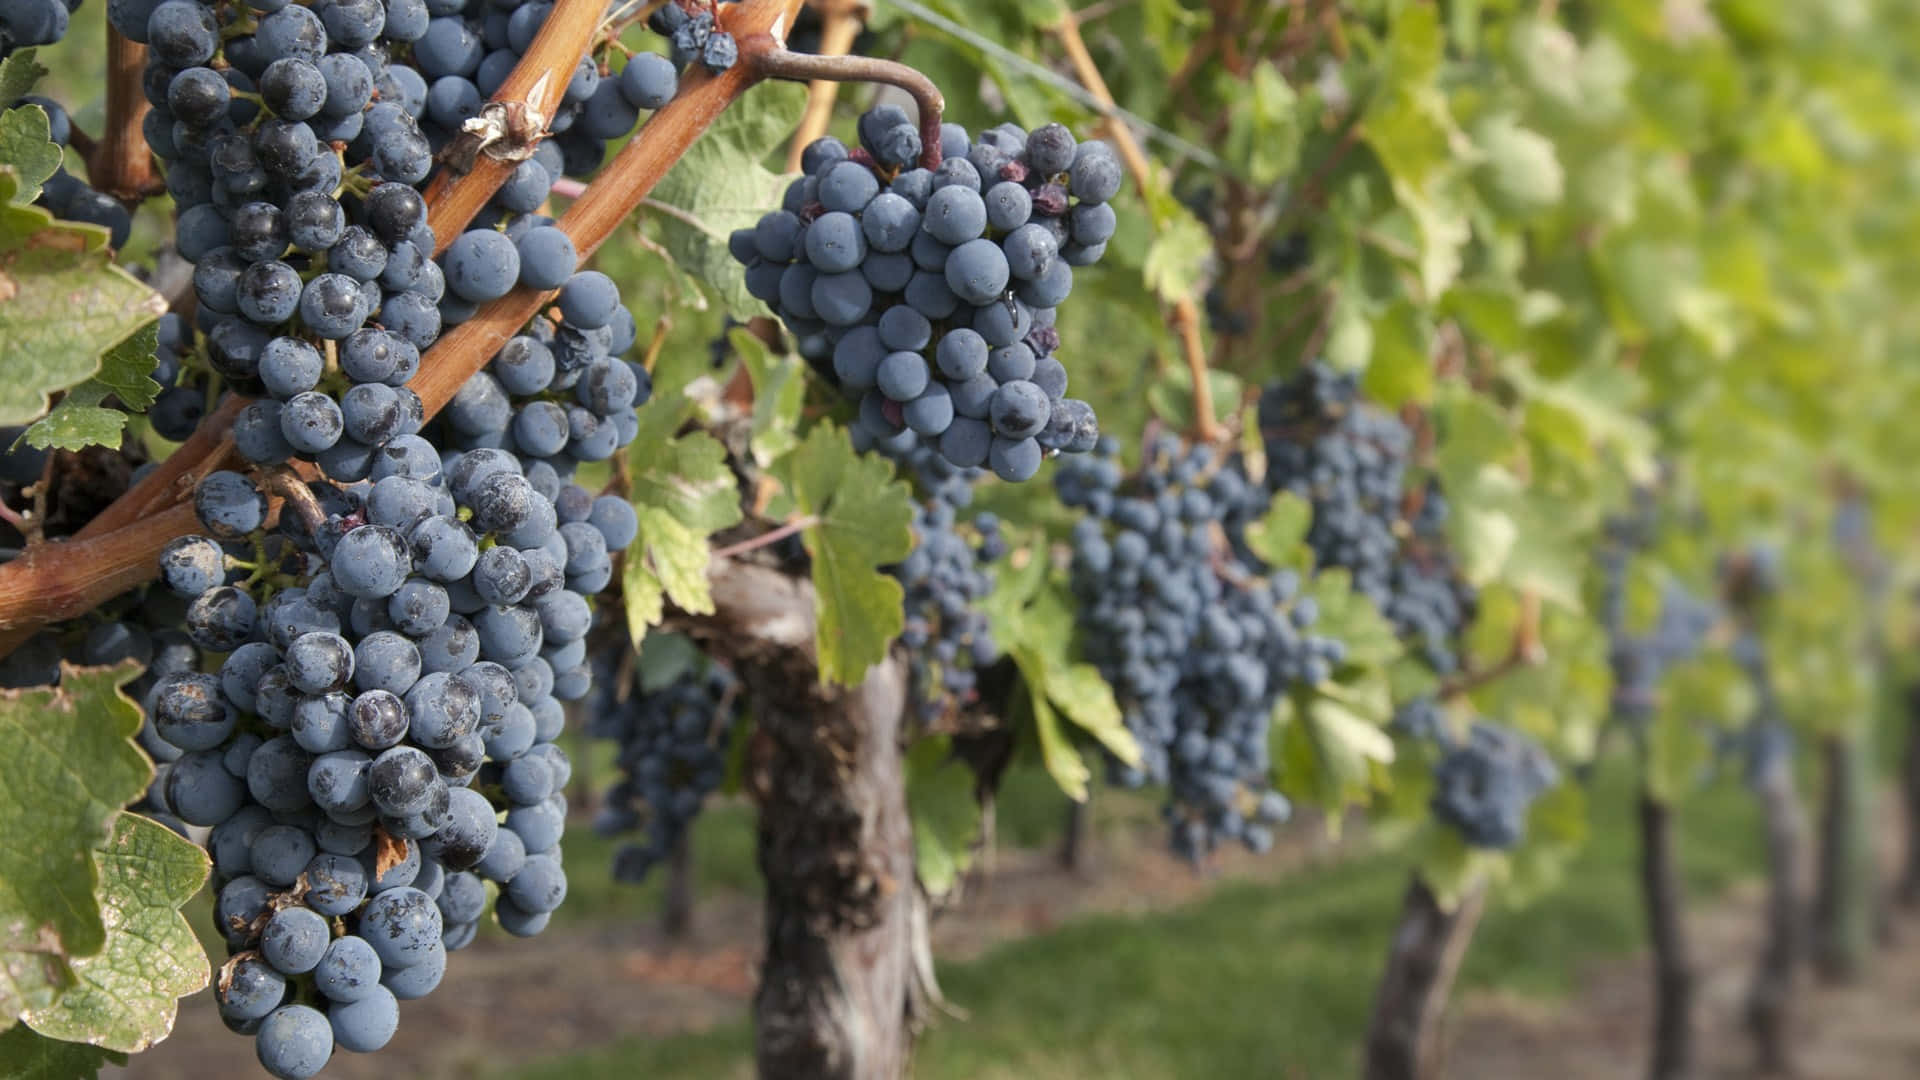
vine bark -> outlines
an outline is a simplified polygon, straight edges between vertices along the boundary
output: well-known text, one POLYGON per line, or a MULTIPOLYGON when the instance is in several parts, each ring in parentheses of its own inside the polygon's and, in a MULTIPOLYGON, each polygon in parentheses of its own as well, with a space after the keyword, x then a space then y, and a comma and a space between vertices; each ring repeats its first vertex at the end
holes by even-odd
POLYGON ((1484 909, 1485 883, 1472 884, 1449 910, 1416 873, 1410 881, 1382 975, 1365 1044, 1365 1080, 1436 1080, 1442 1075, 1444 1014, 1450 991, 1484 909))
POLYGON ((928 953, 926 900, 915 878, 912 828, 907 808, 900 743, 907 696, 906 665, 897 657, 881 662, 858 687, 838 688, 819 682, 815 652, 812 584, 770 567, 733 560, 715 560, 710 569, 715 615, 677 617, 675 623, 729 662, 765 703, 749 753, 747 784, 759 807, 758 860, 766 885, 766 954, 754 1007, 759 1075, 837 1080, 888 1080, 907 1075, 917 1023, 936 994, 922 959, 928 953))
POLYGON ((1696 981, 1684 919, 1684 899, 1674 844, 1671 808, 1643 786, 1638 798, 1641 891, 1645 906, 1653 957, 1654 1019, 1649 1077, 1653 1080, 1681 1080, 1691 1073, 1693 1058, 1693 1009, 1696 981))

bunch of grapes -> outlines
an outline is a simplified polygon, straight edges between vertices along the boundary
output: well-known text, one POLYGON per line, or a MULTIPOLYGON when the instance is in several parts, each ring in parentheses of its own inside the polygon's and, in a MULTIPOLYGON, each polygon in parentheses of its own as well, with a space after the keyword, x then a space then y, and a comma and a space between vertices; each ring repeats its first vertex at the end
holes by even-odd
POLYGON ((1264 390, 1258 412, 1268 458, 1267 481, 1270 489, 1288 491, 1308 501, 1314 511, 1307 539, 1319 567, 1343 567, 1351 573, 1355 589, 1369 598, 1437 673, 1452 673, 1459 664, 1452 645, 1475 612, 1476 596, 1454 567, 1443 536, 1447 506, 1436 484, 1429 482, 1411 519, 1403 513, 1410 434, 1396 418, 1361 401, 1356 377, 1315 361, 1292 378, 1264 390))
POLYGON ((727 751, 741 710, 740 687, 724 668, 702 659, 655 693, 636 691, 621 701, 614 680, 608 680, 586 729, 589 735, 618 743, 616 763, 624 775, 608 789, 594 825, 603 835, 618 835, 646 827, 646 842, 623 845, 614 855, 613 873, 617 881, 640 883, 681 844, 711 794, 725 778, 727 751))
POLYGON ((682 0, 669 0, 649 17, 649 28, 667 39, 673 63, 682 69, 697 62, 708 71, 717 74, 730 68, 738 59, 737 44, 731 35, 715 26, 714 0, 691 0, 690 6, 682 6, 682 0))
POLYGON ((901 641, 910 653, 910 674, 916 710, 923 721, 930 721, 977 697, 978 672, 996 661, 1001 654, 980 604, 993 590, 995 579, 989 565, 1005 555, 1007 546, 996 515, 985 512, 973 516, 970 535, 961 531, 957 515, 971 504, 974 485, 982 478, 982 470, 959 468, 907 433, 881 446, 915 476, 923 496, 914 511, 915 548, 906 560, 891 570, 903 585, 906 618, 901 641), (904 441, 912 444, 901 450, 894 445, 904 441))
POLYGON ((1105 439, 1096 456, 1063 467, 1055 482, 1062 503, 1087 513, 1073 528, 1072 580, 1086 658, 1097 666, 1118 697, 1127 726, 1142 749, 1141 768, 1115 770, 1123 784, 1168 783, 1171 797, 1167 810, 1176 852, 1197 859, 1228 838, 1262 851, 1272 843, 1271 826, 1289 815, 1287 800, 1269 789, 1268 727, 1274 703, 1294 684, 1321 682, 1344 660, 1344 643, 1310 634, 1318 612, 1311 598, 1298 597, 1299 576, 1285 569, 1263 577, 1262 568, 1240 559, 1219 542, 1223 522, 1252 515, 1266 498, 1232 462, 1220 463, 1206 446, 1183 449, 1176 438, 1154 440, 1137 475, 1124 476, 1113 441, 1105 439))
POLYGON ((1116 226, 1109 200, 1119 191, 1123 174, 1112 149, 1102 142, 1077 143, 1064 126, 1052 123, 1028 133, 1008 124, 983 132, 976 142, 957 124, 943 124, 940 147, 924 148, 919 130, 899 107, 881 106, 860 117, 857 149, 828 135, 806 147, 802 176, 788 188, 782 208, 730 236, 729 250, 744 265, 748 292, 773 307, 799 341, 801 350, 859 403, 859 425, 877 440, 910 430, 956 467, 987 467, 1009 482, 1031 478, 1049 453, 1091 451, 1098 424, 1088 404, 1066 397, 1067 372, 1056 356, 1055 309, 1071 292, 1073 269, 1097 262, 1116 226))
POLYGON ((1560 774, 1550 758, 1536 743, 1517 731, 1485 722, 1475 722, 1466 742, 1448 746, 1434 772, 1435 788, 1431 806, 1437 819, 1456 829, 1470 846, 1505 851, 1518 845, 1524 834, 1526 817, 1534 800, 1558 783, 1560 774))

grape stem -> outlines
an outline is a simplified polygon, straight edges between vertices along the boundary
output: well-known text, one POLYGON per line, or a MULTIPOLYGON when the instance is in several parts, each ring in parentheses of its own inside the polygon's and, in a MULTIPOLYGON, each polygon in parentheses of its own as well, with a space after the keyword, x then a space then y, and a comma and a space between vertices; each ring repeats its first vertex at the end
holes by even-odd
POLYGON ((17 511, 6 505, 4 501, 0 501, 0 521, 10 525, 24 537, 28 535, 29 526, 27 520, 17 511))
POLYGON ((803 515, 767 532, 712 551, 709 556, 714 559, 728 559, 769 546, 819 524, 821 520, 815 515, 803 515))
POLYGON ((1540 639, 1540 601, 1537 593, 1530 589, 1521 593, 1519 618, 1509 653, 1493 664, 1477 671, 1465 672, 1443 683, 1440 692, 1441 698, 1451 700, 1468 694, 1524 666, 1535 666, 1546 661, 1546 651, 1540 639))
MULTIPOLYGON (((1152 188, 1151 164, 1130 129, 1118 118, 1116 101, 1079 33, 1079 18, 1066 0, 1059 0, 1060 21, 1051 28, 1060 39, 1076 77, 1103 107, 1102 132, 1113 142, 1134 183, 1144 198, 1152 188)), ((1225 434, 1217 421, 1208 372, 1209 359, 1201 333, 1199 311, 1191 296, 1182 296, 1173 301, 1168 322, 1179 337, 1192 384, 1194 411, 1193 438, 1202 443, 1214 443, 1225 434)))
MULTIPOLYGON (((862 26, 871 14, 871 4, 866 0, 825 0, 815 5, 822 9, 822 29, 818 56, 843 56, 849 54, 862 26)), ((805 147, 828 131, 840 83, 829 79, 815 79, 809 84, 807 105, 790 144, 786 171, 793 173, 801 172, 801 160, 805 147)))
POLYGON ((151 154, 145 142, 143 120, 150 107, 142 89, 147 47, 127 39, 108 25, 107 117, 101 137, 84 154, 94 188, 130 204, 165 190, 165 186, 154 173, 151 154))
POLYGON ((543 136, 547 120, 553 116, 574 71, 586 56, 606 8, 602 0, 558 0, 525 54, 489 102, 504 112, 509 122, 495 134, 507 144, 505 155, 488 152, 480 132, 462 131, 447 148, 447 155, 471 160, 466 170, 444 169, 425 192, 438 255, 450 244, 510 177, 518 162, 509 159, 513 152, 530 149, 543 136), (514 118, 534 127, 530 133, 515 125, 514 118))
POLYGON ((268 492, 280 496, 296 515, 309 536, 317 536, 327 520, 328 515, 304 480, 291 470, 282 466, 258 471, 259 484, 268 492))
POLYGON ((870 57, 816 55, 791 52, 782 46, 742 57, 742 63, 750 63, 760 77, 833 82, 859 81, 894 86, 911 95, 918 109, 922 141, 921 166, 930 170, 938 167, 942 159, 940 137, 944 99, 939 89, 926 75, 907 65, 894 61, 870 57))

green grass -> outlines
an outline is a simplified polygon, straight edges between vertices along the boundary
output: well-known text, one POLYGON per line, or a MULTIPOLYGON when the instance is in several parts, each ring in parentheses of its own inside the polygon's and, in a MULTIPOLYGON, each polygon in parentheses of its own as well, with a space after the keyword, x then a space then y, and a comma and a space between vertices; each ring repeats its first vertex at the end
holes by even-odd
MULTIPOLYGON (((1132 1078, 1353 1075, 1374 984, 1406 881, 1406 861, 1390 853, 1370 853, 1318 866, 1275 884, 1233 883, 1181 909, 1148 917, 1101 916, 1082 919, 1051 933, 1005 944, 974 961, 941 966, 942 988, 967 1018, 944 1020, 922 1040, 915 1073, 926 1078, 1126 1076, 1132 1078)), ((1644 939, 1637 888, 1630 777, 1619 767, 1603 771, 1593 802, 1602 819, 1562 885, 1526 908, 1495 907, 1484 919, 1462 977, 1462 985, 1540 996, 1567 992, 1586 963, 1637 948, 1644 939)), ((718 1077, 747 1074, 750 1031, 743 1021, 708 1032, 662 1040, 630 1039, 507 1073, 522 1079, 648 1076, 718 1077)), ((1694 799, 1681 814, 1680 849, 1687 886, 1696 903, 1754 871, 1761 858, 1752 803, 1736 785, 1723 785, 1694 799)), ((1039 814, 1039 800, 1016 799, 1017 814, 1039 814)), ((1039 829, 1037 817, 1009 831, 1039 829)))

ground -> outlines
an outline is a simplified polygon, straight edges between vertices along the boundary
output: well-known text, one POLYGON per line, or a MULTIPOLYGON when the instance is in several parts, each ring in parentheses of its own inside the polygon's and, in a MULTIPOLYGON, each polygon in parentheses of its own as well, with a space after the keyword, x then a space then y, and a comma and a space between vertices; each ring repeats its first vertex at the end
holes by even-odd
MULTIPOLYGON (((1295 1077, 1354 1075, 1356 1043, 1406 872, 1404 861, 1353 834, 1337 845, 1318 827, 1295 827, 1285 848, 1263 858, 1239 856, 1202 875, 1164 855, 1149 815, 1108 806, 1092 872, 1062 870, 1033 826, 1009 828, 991 873, 936 924, 936 952, 952 1010, 924 1039, 918 1072, 924 1077, 1295 1077)), ((378 1056, 338 1055, 328 1077, 476 1077, 748 1076, 745 1026, 759 938, 758 905, 740 866, 705 873, 693 937, 669 943, 633 894, 586 890, 581 914, 530 943, 487 937, 454 958, 447 984, 426 1000, 405 1004, 400 1036, 378 1056)), ((1486 1080, 1640 1077, 1645 1065, 1648 997, 1628 830, 1600 830, 1563 887, 1530 906, 1489 911, 1464 974, 1449 1027, 1448 1076, 1486 1080)), ((1739 1010, 1758 934, 1760 894, 1750 801, 1732 787, 1687 808, 1681 840, 1701 977, 1701 1077, 1752 1076, 1739 1010)), ((1800 1020, 1801 1076, 1843 1080, 1920 1075, 1920 1031, 1909 1019, 1920 996, 1920 916, 1882 948, 1862 985, 1831 989, 1806 981, 1800 1020)), ((186 1001, 176 1035, 127 1070, 140 1079, 254 1075, 250 1041, 226 1033, 204 996, 186 1001)), ((740 829, 733 858, 744 852, 744 810, 727 827, 740 829)), ((1622 795, 1618 780, 1603 783, 1595 801, 1622 795)))

